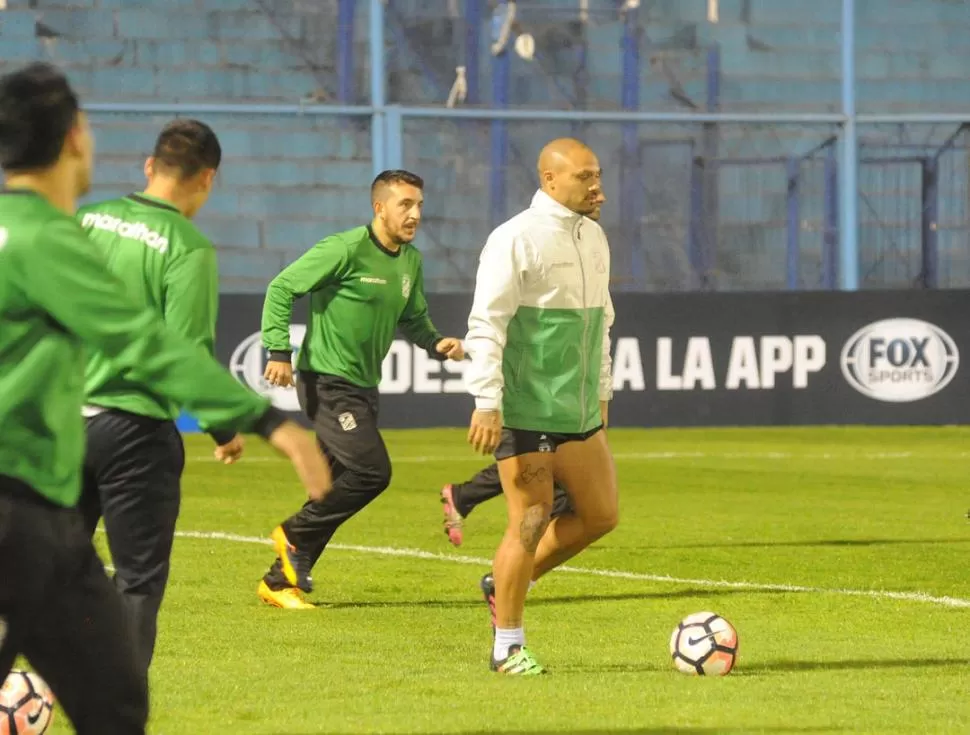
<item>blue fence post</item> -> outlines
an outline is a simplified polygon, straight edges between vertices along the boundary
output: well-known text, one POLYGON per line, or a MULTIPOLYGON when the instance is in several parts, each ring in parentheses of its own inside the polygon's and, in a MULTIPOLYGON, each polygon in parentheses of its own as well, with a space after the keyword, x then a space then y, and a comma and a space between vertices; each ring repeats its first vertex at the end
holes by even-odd
POLYGON ((938 288, 939 284, 938 253, 938 205, 939 197, 938 174, 938 161, 936 155, 926 156, 922 164, 922 179, 921 183, 922 205, 921 211, 922 257, 921 280, 924 288, 938 288))
POLYGON ((841 34, 842 38, 842 111, 845 118, 843 125, 840 145, 841 157, 839 190, 841 203, 840 212, 841 222, 840 233, 841 289, 846 290, 857 290, 859 286, 858 193, 858 137, 855 103, 855 0, 842 0, 841 34))
MULTIPOLYGON (((589 33, 588 18, 585 18, 580 10, 580 17, 578 22, 580 36, 577 54, 576 69, 572 76, 575 107, 584 110, 588 109, 590 81, 588 62, 589 58, 589 33)), ((576 138, 581 139, 585 138, 589 127, 588 123, 578 122, 573 122, 571 126, 571 135, 576 138)))
MULTIPOLYGON (((644 194, 643 173, 641 167, 638 123, 622 124, 622 155, 620 173, 620 217, 626 246, 630 248, 630 276, 633 286, 645 281, 645 266, 641 233, 641 201, 644 194)), ((621 103, 622 109, 633 111, 640 107, 640 77, 639 16, 637 7, 628 7, 625 11, 624 31, 622 45, 622 64, 621 103)))
POLYGON ((691 156, 689 213, 688 242, 688 261, 692 269, 693 282, 687 285, 693 287, 697 286, 703 288, 706 284, 706 260, 705 256, 703 218, 704 206, 704 167, 702 162, 692 149, 691 156))
POLYGON ((839 198, 838 194, 839 182, 839 169, 833 149, 830 146, 825 157, 823 173, 824 181, 823 214, 822 279, 823 289, 832 290, 838 287, 837 274, 838 270, 839 234, 839 198))
POLYGON ((480 101, 479 81, 480 77, 480 43, 482 20, 482 0, 465 0, 465 44, 466 94, 465 103, 476 106, 480 101))
MULTIPOLYGON (((508 122, 503 119, 493 119, 491 123, 490 180, 490 219, 492 227, 496 227, 506 219, 508 151, 508 122)), ((511 70, 510 44, 507 43, 498 53, 492 55, 493 98, 492 108, 504 109, 508 107, 511 70)), ((509 12, 504 0, 496 9, 492 21, 493 41, 498 41, 505 13, 509 12)))
POLYGON ((370 104, 373 109, 371 120, 371 137, 372 169, 375 177, 385 169, 386 157, 386 132, 385 127, 386 83, 385 27, 384 6, 382 0, 369 0, 370 58, 371 92, 370 104))
MULTIPOLYGON (((701 223, 703 235, 702 243, 704 250, 705 277, 703 287, 711 286, 707 264, 716 263, 719 238, 720 210, 719 169, 719 140, 720 128, 717 122, 707 122, 702 126, 702 156, 704 164, 702 184, 703 188, 703 209, 701 223)), ((715 44, 708 49, 707 58, 707 91, 706 104, 708 112, 717 112, 720 108, 721 55, 719 45, 715 44)))
POLYGON ((337 15, 337 61, 338 99, 341 104, 349 104, 353 102, 355 81, 354 69, 355 13, 355 0, 338 0, 337 15))
POLYGON ((388 105, 384 116, 386 140, 385 165, 386 169, 404 169, 403 134, 403 118, 397 105, 388 105))
POLYGON ((787 289, 792 290, 798 290, 800 286, 800 224, 799 189, 801 160, 797 157, 792 157, 788 159, 787 170, 787 206, 786 229, 786 273, 787 289))

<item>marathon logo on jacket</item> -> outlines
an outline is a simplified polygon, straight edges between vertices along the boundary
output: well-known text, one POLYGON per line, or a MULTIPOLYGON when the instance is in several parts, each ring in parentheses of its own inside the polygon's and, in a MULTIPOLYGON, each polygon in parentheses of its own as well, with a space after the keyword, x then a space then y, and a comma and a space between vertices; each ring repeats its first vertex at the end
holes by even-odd
POLYGON ((94 212, 88 212, 82 219, 82 227, 86 229, 95 229, 114 233, 124 238, 138 241, 161 253, 167 252, 169 243, 167 238, 148 228, 143 222, 127 222, 111 215, 94 212))

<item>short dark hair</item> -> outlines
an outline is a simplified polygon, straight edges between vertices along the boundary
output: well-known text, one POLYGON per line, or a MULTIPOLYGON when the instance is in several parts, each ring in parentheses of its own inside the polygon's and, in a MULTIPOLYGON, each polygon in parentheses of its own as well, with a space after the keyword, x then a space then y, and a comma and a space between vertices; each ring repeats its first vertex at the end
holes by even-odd
POLYGON ((371 195, 372 201, 376 200, 384 187, 397 183, 402 183, 424 190, 424 180, 416 174, 405 170, 398 169, 382 171, 373 181, 371 187, 371 195))
POLYGON ((55 66, 45 63, 34 63, 0 77, 0 168, 9 172, 39 170, 54 165, 61 155, 66 137, 77 121, 79 102, 65 75, 55 66))
POLYGON ((176 171, 180 179, 186 179, 194 176, 204 169, 218 169, 221 162, 222 151, 218 138, 209 126, 199 120, 179 118, 168 123, 159 134, 152 154, 157 164, 164 168, 176 171))

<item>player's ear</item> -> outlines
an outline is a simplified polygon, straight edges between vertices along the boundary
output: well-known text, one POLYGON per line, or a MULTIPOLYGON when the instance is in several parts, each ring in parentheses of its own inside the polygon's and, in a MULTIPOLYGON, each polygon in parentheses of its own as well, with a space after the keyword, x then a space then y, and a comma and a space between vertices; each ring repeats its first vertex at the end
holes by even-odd
POLYGON ((154 157, 151 156, 146 159, 143 167, 143 171, 146 179, 150 181, 154 175, 154 167, 155 161, 154 157))
POLYGON ((63 152, 73 157, 79 157, 83 156, 85 146, 85 142, 90 133, 87 127, 86 117, 83 112, 78 112, 74 120, 65 137, 64 143, 63 152))
POLYGON ((202 173, 202 186, 206 192, 211 191, 217 173, 217 169, 205 169, 202 173))

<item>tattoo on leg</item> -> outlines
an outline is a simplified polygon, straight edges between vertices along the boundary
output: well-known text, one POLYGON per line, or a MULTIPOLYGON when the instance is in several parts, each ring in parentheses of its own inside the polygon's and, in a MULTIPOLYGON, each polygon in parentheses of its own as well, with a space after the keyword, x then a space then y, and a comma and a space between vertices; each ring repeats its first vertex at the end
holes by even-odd
POLYGON ((549 471, 544 467, 533 468, 532 464, 526 464, 520 473, 517 479, 522 485, 529 485, 534 482, 542 482, 547 480, 549 476, 549 471))
POLYGON ((535 552, 549 522, 549 510, 544 504, 530 506, 526 511, 520 525, 520 541, 525 549, 530 553, 535 552))

